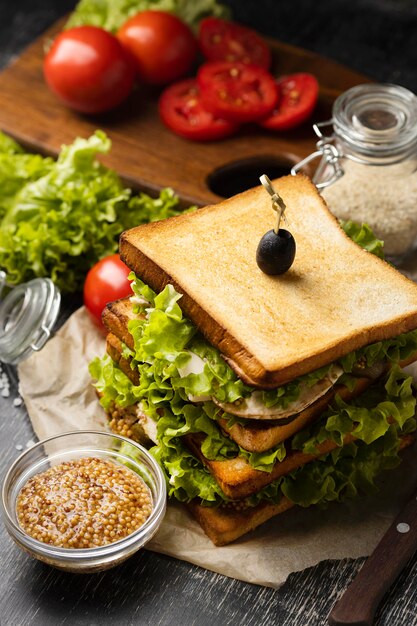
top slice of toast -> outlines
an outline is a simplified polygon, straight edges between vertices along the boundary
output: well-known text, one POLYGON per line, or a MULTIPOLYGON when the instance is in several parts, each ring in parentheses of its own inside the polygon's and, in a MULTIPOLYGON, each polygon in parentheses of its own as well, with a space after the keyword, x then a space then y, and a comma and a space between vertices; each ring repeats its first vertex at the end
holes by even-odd
POLYGON ((298 175, 278 179, 272 182, 286 203, 287 227, 295 238, 297 250, 293 266, 283 276, 268 276, 259 269, 256 262, 256 249, 263 234, 275 226, 277 217, 268 194, 261 185, 218 204, 162 221, 139 226, 122 234, 120 244, 121 258, 136 274, 156 291, 161 291, 170 282, 182 295, 179 305, 210 342, 217 347, 242 379, 249 384, 266 388, 276 386, 322 366, 364 345, 392 337, 417 327, 417 286, 385 262, 359 247, 345 234, 310 180, 306 176, 298 175))

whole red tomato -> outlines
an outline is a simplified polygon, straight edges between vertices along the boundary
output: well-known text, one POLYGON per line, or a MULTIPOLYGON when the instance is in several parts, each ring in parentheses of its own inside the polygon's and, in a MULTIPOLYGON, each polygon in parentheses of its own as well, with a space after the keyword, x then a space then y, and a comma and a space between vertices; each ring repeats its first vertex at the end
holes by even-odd
POLYGON ((47 84, 63 103, 69 107, 83 113, 99 113, 113 108, 122 102, 130 93, 135 77, 134 67, 128 53, 124 50, 118 39, 103 29, 92 26, 81 26, 64 31, 57 36, 47 54, 44 63, 44 74, 47 84))
POLYGON ((132 17, 124 23, 116 35, 123 45, 131 54, 136 65, 138 76, 145 82, 155 85, 164 85, 184 76, 192 69, 198 50, 197 40, 188 26, 177 17, 167 12, 154 10, 146 10, 132 17))
POLYGON ((268 45, 258 33, 250 28, 230 21, 215 17, 207 17, 200 22, 199 29, 199 42, 201 50, 205 57, 211 61, 218 61, 239 62, 259 65, 268 70, 271 64, 271 53, 268 45))
POLYGON ((115 254, 102 259, 91 268, 88 273, 84 285, 84 304, 89 314, 93 321, 99 328, 104 329, 101 318, 101 314, 107 303, 132 295, 132 292, 128 278, 130 271, 128 267, 122 262, 118 254, 115 254))

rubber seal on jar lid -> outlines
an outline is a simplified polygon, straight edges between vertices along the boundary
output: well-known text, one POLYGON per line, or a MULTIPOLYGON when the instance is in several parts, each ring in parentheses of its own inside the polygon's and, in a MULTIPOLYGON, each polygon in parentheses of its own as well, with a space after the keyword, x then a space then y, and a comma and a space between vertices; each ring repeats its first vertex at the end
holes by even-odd
MULTIPOLYGON (((33 352, 41 349, 49 338, 59 313, 61 297, 58 289, 49 278, 37 278, 11 289, 0 303, 0 360, 5 363, 16 364, 28 357, 33 352)), ((2 271, 0 275, 0 287, 5 285, 5 275, 2 271)))
POLYGON ((343 142, 349 150, 368 157, 387 159, 391 162, 401 160, 406 155, 414 151, 417 145, 417 96, 402 86, 387 84, 363 84, 350 89, 337 98, 333 106, 333 122, 335 133, 343 142))

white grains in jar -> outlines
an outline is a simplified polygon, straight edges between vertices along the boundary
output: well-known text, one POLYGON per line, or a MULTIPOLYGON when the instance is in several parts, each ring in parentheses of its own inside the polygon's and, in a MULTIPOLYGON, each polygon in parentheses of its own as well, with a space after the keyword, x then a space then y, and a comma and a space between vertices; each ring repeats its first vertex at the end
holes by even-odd
POLYGON ((392 164, 382 167, 366 165, 347 160, 343 165, 344 175, 333 185, 322 190, 322 194, 333 214, 340 219, 366 223, 370 226, 376 236, 384 241, 384 252, 390 256, 400 256, 412 247, 417 240, 417 172, 410 172, 409 163, 392 164))
POLYGON ((152 510, 152 496, 144 481, 135 473, 126 467, 100 458, 90 457, 60 463, 32 477, 22 488, 17 499, 16 508, 19 524, 26 533, 38 541, 65 548, 90 548, 106 545, 122 539, 142 526, 150 515, 152 510))

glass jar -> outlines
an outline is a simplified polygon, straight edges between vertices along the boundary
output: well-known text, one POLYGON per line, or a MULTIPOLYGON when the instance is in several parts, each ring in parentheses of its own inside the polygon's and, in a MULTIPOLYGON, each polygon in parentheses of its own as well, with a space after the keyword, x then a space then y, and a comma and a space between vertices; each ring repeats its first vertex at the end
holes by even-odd
POLYGON ((318 138, 317 151, 292 168, 293 175, 316 158, 321 158, 312 179, 322 194, 333 214, 340 219, 367 223, 378 237, 383 240, 386 255, 395 261, 399 261, 417 245, 417 97, 410 91, 400 86, 388 84, 363 84, 350 89, 337 98, 333 106, 331 119, 313 126, 318 138), (330 128, 330 134, 323 134, 326 127, 330 128))
POLYGON ((164 474, 156 461, 144 447, 124 437, 112 433, 96 431, 76 431, 61 434, 39 442, 21 454, 11 466, 4 479, 2 490, 1 508, 6 529, 17 545, 32 556, 54 567, 76 573, 92 573, 101 571, 119 564, 136 552, 152 538, 160 526, 166 511, 166 486, 164 474), (19 492, 29 479, 57 464, 79 459, 84 457, 94 457, 128 467, 141 477, 151 492, 153 506, 151 514, 142 526, 127 536, 113 543, 91 548, 65 548, 42 542, 27 534, 19 523, 16 505, 19 492))
POLYGON ((10 364, 16 364, 28 357, 34 351, 39 351, 50 337, 52 329, 57 319, 60 307, 60 292, 49 278, 37 278, 13 288, 3 298, 3 292, 7 290, 6 274, 0 270, 0 361, 10 364))

